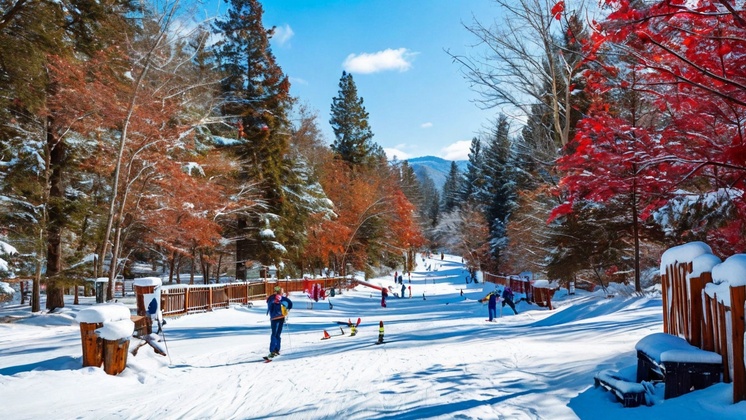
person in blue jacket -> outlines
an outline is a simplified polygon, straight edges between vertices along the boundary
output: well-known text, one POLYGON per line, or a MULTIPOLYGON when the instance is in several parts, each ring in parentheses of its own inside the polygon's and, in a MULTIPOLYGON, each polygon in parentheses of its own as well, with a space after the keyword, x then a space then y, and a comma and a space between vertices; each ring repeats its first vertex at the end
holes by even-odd
POLYGON ((497 303, 500 298, 500 292, 496 290, 491 292, 486 296, 479 301, 484 303, 485 299, 488 303, 488 309, 489 317, 488 321, 493 321, 496 316, 497 303))
POLYGON ((270 359, 280 354, 281 344, 281 334, 285 320, 289 310, 292 309, 292 301, 286 297, 282 295, 282 289, 279 285, 274 288, 275 294, 267 298, 268 311, 267 312, 270 317, 271 323, 271 336, 269 349, 270 353, 267 357, 270 359))

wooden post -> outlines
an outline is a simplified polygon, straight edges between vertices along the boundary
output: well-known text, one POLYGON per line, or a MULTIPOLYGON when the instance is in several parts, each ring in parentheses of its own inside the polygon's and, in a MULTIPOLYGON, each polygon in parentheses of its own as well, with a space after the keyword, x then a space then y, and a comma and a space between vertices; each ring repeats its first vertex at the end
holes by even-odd
POLYGON ((85 323, 81 322, 80 324, 82 347, 82 357, 83 367, 91 366, 100 367, 102 363, 102 340, 95 332, 95 330, 102 327, 104 323, 85 323))
POLYGON ((668 318, 668 292, 667 294, 668 288, 668 274, 669 270, 666 266, 666 273, 661 275, 662 302, 663 310, 663 332, 669 333, 668 318))
POLYGON ((123 338, 116 340, 103 340, 103 363, 105 372, 110 375, 116 375, 120 373, 125 369, 126 365, 129 343, 130 342, 129 338, 123 338))
POLYGON ((733 404, 746 400, 746 367, 744 364, 744 330, 745 326, 744 311, 744 305, 746 301, 746 286, 739 286, 735 287, 730 287, 731 307, 731 317, 733 354, 733 404))
POLYGON ((704 315, 702 301, 703 290, 707 280, 703 272, 703 276, 692 278, 690 280, 690 307, 691 311, 690 318, 690 338, 689 343, 699 348, 702 348, 702 327, 704 315))
POLYGON ((718 332, 720 352, 718 352, 723 357, 724 369, 723 375, 724 377, 724 382, 730 383, 732 379, 731 378, 729 363, 729 357, 726 321, 726 308, 724 304, 722 304, 716 299, 717 304, 718 332))
POLYGON ((702 332, 703 330, 703 343, 702 350, 714 351, 715 347, 714 342, 714 334, 713 307, 712 298, 704 292, 703 296, 704 302, 704 315, 702 332))

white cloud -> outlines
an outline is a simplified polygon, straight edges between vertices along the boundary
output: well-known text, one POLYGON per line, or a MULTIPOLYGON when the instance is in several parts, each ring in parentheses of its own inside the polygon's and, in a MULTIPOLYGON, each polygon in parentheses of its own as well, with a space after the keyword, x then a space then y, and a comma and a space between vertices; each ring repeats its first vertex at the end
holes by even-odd
POLYGON ((427 122, 422 124, 421 123, 420 127, 425 129, 433 127, 433 123, 431 122, 427 122))
POLYGON ((287 24, 283 25, 285 26, 277 27, 276 26, 274 35, 271 40, 275 41, 279 46, 284 46, 294 36, 294 32, 291 27, 287 24))
POLYGON ((373 53, 349 54, 343 64, 343 68, 350 73, 360 73, 365 74, 391 70, 397 70, 401 72, 407 71, 411 68, 413 59, 416 53, 409 52, 406 48, 401 48, 397 49, 388 49, 373 53))
POLYGON ((395 148, 384 148, 384 151, 389 161, 393 160, 395 158, 399 161, 405 160, 411 158, 411 154, 404 152, 399 149, 395 148))
POLYGON ((308 85, 309 83, 305 79, 294 77, 290 77, 289 79, 291 83, 291 84, 300 85, 308 85))
POLYGON ((452 144, 441 149, 441 156, 443 159, 456 161, 459 160, 468 160, 468 156, 471 144, 471 140, 463 140, 452 144))

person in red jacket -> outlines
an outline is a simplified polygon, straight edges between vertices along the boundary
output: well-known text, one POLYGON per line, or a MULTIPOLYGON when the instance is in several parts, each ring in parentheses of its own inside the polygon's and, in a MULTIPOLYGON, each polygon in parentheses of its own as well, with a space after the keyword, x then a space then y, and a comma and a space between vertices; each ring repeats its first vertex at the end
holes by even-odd
POLYGON ((382 286, 381 289, 382 298, 381 301, 381 306, 385 308, 386 306, 386 301, 388 294, 386 287, 382 286))
POLYGON ((270 359, 280 354, 281 344, 281 334, 286 316, 293 305, 291 300, 282 295, 282 289, 279 285, 274 288, 275 294, 268 297, 267 302, 268 308, 267 312, 270 317, 271 323, 271 336, 269 349, 270 354, 266 357, 270 359))

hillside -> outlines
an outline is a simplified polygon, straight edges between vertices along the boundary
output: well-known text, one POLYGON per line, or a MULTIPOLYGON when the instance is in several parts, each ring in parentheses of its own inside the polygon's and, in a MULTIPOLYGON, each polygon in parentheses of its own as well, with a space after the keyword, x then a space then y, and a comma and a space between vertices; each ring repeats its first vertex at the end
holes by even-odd
MULTIPOLYGON (((425 180, 425 176, 429 176, 433 181, 437 189, 441 192, 447 176, 450 170, 451 162, 452 161, 433 156, 426 156, 409 159, 407 161, 414 171, 420 181, 425 180)), ((455 162, 462 173, 465 172, 468 161, 463 160, 455 162)))

